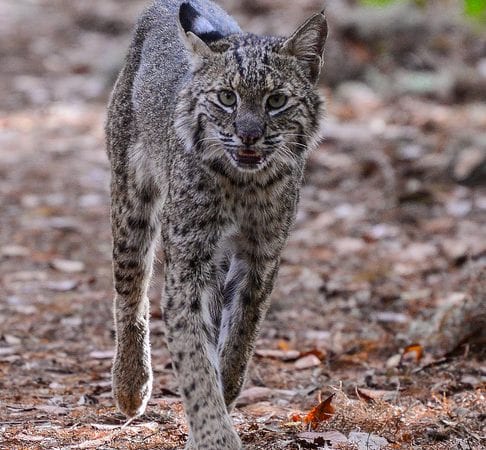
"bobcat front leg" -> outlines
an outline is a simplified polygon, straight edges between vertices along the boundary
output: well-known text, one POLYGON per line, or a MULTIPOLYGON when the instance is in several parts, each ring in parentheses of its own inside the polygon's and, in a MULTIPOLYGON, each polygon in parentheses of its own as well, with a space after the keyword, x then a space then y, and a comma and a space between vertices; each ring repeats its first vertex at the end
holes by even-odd
POLYGON ((229 270, 227 279, 223 292, 224 303, 218 347, 221 364, 221 373, 225 402, 230 412, 243 386, 249 361, 253 353, 254 345, 261 323, 265 316, 269 305, 269 297, 279 265, 279 254, 270 261, 247 261, 234 257, 229 270))
POLYGON ((142 188, 124 183, 112 181, 112 221, 113 243, 113 262, 115 289, 114 311, 116 338, 116 351, 112 372, 114 396, 119 410, 129 417, 137 416, 143 414, 151 394, 152 384, 152 375, 149 336, 149 304, 147 296, 148 285, 152 270, 152 263, 156 238, 159 234, 160 227, 157 215, 157 207, 158 197, 156 191, 146 187, 142 188))
MULTIPOLYGON (((172 229, 172 236, 164 236, 164 244, 166 263, 165 290, 162 304, 167 330, 167 342, 172 358, 190 430, 190 437, 186 448, 193 450, 241 450, 241 441, 234 430, 224 402, 216 346, 216 331, 213 321, 214 315, 211 306, 214 300, 215 286, 215 272, 214 255, 217 231, 211 229, 213 224, 217 225, 217 219, 203 217, 204 213, 194 208, 195 216, 200 218, 199 224, 187 232, 184 225, 164 225, 164 234, 167 228, 172 229), (207 224, 204 228, 203 222, 207 224)), ((188 220, 192 213, 182 210, 178 218, 188 220)))

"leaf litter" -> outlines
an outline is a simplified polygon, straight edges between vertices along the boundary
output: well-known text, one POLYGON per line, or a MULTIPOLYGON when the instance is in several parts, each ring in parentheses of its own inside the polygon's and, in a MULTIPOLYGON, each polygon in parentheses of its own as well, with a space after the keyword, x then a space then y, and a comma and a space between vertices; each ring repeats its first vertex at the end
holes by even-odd
MULTIPOLYGON (((363 15, 352 2, 331 2, 327 8, 333 34, 326 59, 324 92, 328 99, 324 142, 310 157, 295 230, 282 257, 283 263, 246 386, 232 416, 247 449, 356 448, 389 444, 387 448, 474 449, 483 448, 486 372, 484 366, 485 221, 486 193, 480 178, 486 114, 478 68, 485 65, 479 49, 485 42, 484 34, 471 34, 466 25, 453 23, 446 7, 424 14, 404 2, 383 19, 373 10, 363 15), (424 67, 442 72, 450 67, 449 81, 435 84, 418 72, 424 67), (334 393, 322 402, 314 400, 318 391, 334 393), (314 420, 303 421, 314 410, 314 420)), ((0 264, 0 448, 9 450, 55 448, 182 449, 188 430, 164 342, 164 325, 158 304, 160 281, 152 284, 152 347, 156 381, 146 415, 123 427, 124 418, 115 411, 109 378, 113 353, 111 245, 108 208, 109 171, 103 148, 103 122, 108 90, 123 58, 130 28, 146 1, 55 2, 51 8, 38 2, 6 2, 7 23, 1 27, 2 66, 9 69, 0 74, 3 107, 0 116, 0 264)), ((310 12, 321 8, 320 2, 240 1, 225 0, 222 5, 236 14, 244 27, 256 32, 287 33, 310 12)))

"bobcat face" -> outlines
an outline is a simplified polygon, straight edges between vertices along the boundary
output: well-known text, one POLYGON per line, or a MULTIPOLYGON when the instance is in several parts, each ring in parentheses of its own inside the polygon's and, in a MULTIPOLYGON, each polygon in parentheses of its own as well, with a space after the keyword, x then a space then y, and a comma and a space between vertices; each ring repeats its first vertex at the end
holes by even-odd
POLYGON ((218 61, 213 61, 195 73, 194 83, 201 88, 194 113, 205 118, 205 126, 201 131, 207 140, 206 153, 203 158, 210 157, 225 158, 238 170, 256 171, 278 161, 282 165, 293 165, 296 154, 306 151, 306 137, 304 131, 315 128, 316 124, 309 123, 319 105, 319 101, 310 84, 304 77, 297 77, 296 73, 285 75, 277 66, 285 66, 284 59, 275 52, 272 44, 265 48, 266 52, 262 53, 262 45, 253 46, 251 37, 247 43, 233 42, 229 49, 221 55, 218 61))
POLYGON ((191 28, 182 32, 193 68, 191 81, 181 95, 176 114, 176 129, 188 148, 199 153, 203 162, 209 165, 217 165, 243 172, 257 172, 273 166, 283 168, 298 164, 309 147, 313 145, 317 135, 321 102, 314 85, 319 72, 324 35, 322 30, 313 23, 309 30, 299 31, 290 39, 256 36, 249 34, 239 34, 226 37, 219 36, 201 16, 196 16, 191 25, 181 19, 181 25, 191 28))

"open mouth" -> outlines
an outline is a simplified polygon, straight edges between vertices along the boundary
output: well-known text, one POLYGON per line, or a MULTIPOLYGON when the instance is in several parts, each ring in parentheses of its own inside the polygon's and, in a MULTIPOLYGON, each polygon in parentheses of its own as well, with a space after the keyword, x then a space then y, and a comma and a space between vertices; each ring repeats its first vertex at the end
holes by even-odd
POLYGON ((241 148, 230 153, 233 159, 238 165, 245 166, 256 167, 260 165, 264 162, 265 158, 262 152, 254 149, 246 148, 241 148))

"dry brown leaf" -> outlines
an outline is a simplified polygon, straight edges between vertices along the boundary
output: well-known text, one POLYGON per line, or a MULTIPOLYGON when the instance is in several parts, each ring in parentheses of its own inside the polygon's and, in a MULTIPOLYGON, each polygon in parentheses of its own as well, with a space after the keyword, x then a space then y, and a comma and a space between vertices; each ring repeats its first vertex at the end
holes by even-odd
POLYGON ((296 350, 288 350, 288 351, 268 349, 261 349, 255 351, 255 355, 266 358, 279 359, 283 361, 292 361, 296 360, 300 357, 301 353, 296 350))
POLYGON ((99 448, 104 444, 105 444, 113 439, 119 431, 120 430, 114 430, 114 431, 101 437, 96 439, 83 441, 83 442, 76 446, 76 448, 81 449, 95 449, 99 448))
POLYGON ((363 390, 358 388, 356 388, 356 393, 358 397, 359 398, 367 403, 374 403, 376 399, 363 390))
POLYGON ((405 359, 409 359, 409 355, 414 357, 416 363, 422 359, 423 355, 423 349, 422 345, 415 343, 405 347, 403 350, 401 361, 402 363, 405 359))
POLYGON ((310 424, 311 429, 315 429, 322 422, 330 419, 334 413, 335 409, 332 405, 332 400, 336 394, 332 394, 323 401, 322 401, 307 414, 304 418, 304 422, 310 424))
POLYGON ((301 422, 303 421, 303 417, 302 415, 297 413, 293 413, 289 418, 290 422, 301 422))
POLYGON ((70 412, 68 408, 52 405, 39 405, 35 407, 35 408, 46 413, 54 415, 66 415, 70 412))
POLYGON ((16 245, 7 245, 0 248, 0 255, 4 257, 21 257, 26 256, 29 254, 29 250, 27 247, 16 245))
POLYGON ((307 354, 309 355, 299 358, 294 364, 296 369, 301 370, 310 368, 317 367, 321 364, 321 360, 316 356, 313 354, 307 354))
POLYGON ((55 259, 51 261, 50 266, 56 270, 61 272, 70 273, 76 273, 84 271, 86 265, 81 261, 70 260, 62 259, 55 259))
POLYGON ((337 431, 328 431, 326 432, 302 432, 296 435, 297 437, 306 441, 312 443, 320 445, 325 445, 328 441, 331 445, 339 443, 344 443, 349 442, 345 435, 337 431))
POLYGON ((290 390, 276 389, 269 388, 267 387, 253 386, 242 391, 237 401, 237 405, 240 407, 268 400, 272 398, 289 399, 293 397, 296 393, 290 390))
POLYGON ((21 433, 16 436, 16 437, 21 440, 23 441, 32 442, 37 442, 45 440, 45 437, 43 436, 36 436, 30 435, 23 433, 21 433))
POLYGON ((47 283, 46 286, 49 290, 57 292, 67 292, 75 289, 79 286, 80 282, 79 280, 61 280, 59 281, 52 281, 47 283))
POLYGON ((348 441, 357 445, 359 449, 375 450, 379 450, 388 446, 388 441, 384 438, 380 436, 374 434, 362 432, 351 432, 348 437, 348 441))
POLYGON ((398 395, 396 391, 379 390, 375 390, 362 388, 356 388, 356 393, 358 397, 368 403, 373 403, 377 401, 392 401, 396 399, 398 395))
POLYGON ((89 357, 95 359, 112 359, 114 356, 114 351, 112 350, 95 350, 91 352, 90 351, 89 357))
POLYGON ((374 352, 379 346, 379 342, 372 340, 358 340, 353 347, 344 354, 339 357, 339 362, 351 364, 362 364, 365 362, 369 361, 370 353, 374 352))
POLYGON ((346 355, 346 354, 340 356, 338 361, 344 363, 349 364, 355 364, 360 365, 369 360, 369 354, 367 351, 363 351, 358 353, 350 355, 346 355))
POLYGON ((389 369, 393 369, 399 366, 402 358, 402 355, 400 354, 396 354, 388 358, 388 359, 385 364, 386 368, 389 369))
POLYGON ((322 351, 318 349, 314 349, 307 351, 303 352, 300 354, 300 358, 302 358, 309 355, 313 355, 317 357, 321 361, 325 359, 327 354, 326 353, 325 351, 322 351))
POLYGON ((335 253, 330 250, 326 247, 327 248, 319 247, 314 247, 309 249, 309 258, 313 260, 313 261, 326 262, 331 260, 335 255, 335 253))

